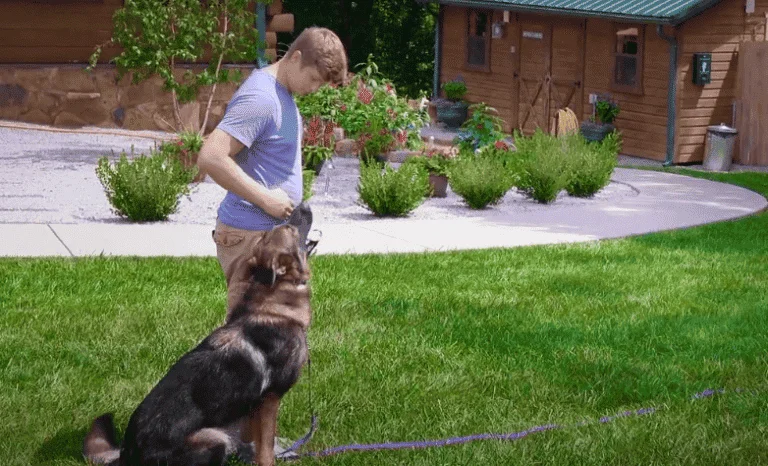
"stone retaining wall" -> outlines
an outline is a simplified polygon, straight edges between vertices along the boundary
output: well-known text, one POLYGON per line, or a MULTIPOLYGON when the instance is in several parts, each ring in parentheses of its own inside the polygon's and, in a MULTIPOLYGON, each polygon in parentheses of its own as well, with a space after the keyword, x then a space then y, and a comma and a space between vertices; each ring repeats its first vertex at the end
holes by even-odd
MULTIPOLYGON (((171 93, 163 90, 161 78, 152 78, 135 85, 131 83, 131 74, 126 74, 121 81, 116 82, 116 71, 113 65, 100 65, 91 73, 85 72, 85 64, 33 65, 0 65, 0 119, 19 121, 63 127, 91 126, 145 130, 174 131, 164 120, 173 125, 172 102, 171 93)), ((207 126, 207 132, 212 130, 222 118, 227 103, 237 88, 238 84, 217 85, 207 126)), ((202 124, 210 90, 205 88, 199 93, 197 101, 182 106, 182 119, 196 130, 202 124)), ((224 67, 231 70, 241 69, 244 80, 256 66, 250 65, 234 65, 224 67)), ((183 74, 184 68, 178 71, 179 79, 183 74)), ((204 64, 194 68, 202 69, 204 64)))

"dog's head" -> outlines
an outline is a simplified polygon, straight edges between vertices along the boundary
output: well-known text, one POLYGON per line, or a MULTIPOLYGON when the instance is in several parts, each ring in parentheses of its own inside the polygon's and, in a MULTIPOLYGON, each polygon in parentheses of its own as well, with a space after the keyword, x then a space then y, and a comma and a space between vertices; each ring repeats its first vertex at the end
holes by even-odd
POLYGON ((309 278, 309 272, 305 253, 300 246, 300 237, 298 229, 292 225, 282 225, 268 231, 254 247, 248 263, 251 275, 256 282, 272 287, 277 283, 283 281, 290 281, 296 284, 304 284, 309 278))

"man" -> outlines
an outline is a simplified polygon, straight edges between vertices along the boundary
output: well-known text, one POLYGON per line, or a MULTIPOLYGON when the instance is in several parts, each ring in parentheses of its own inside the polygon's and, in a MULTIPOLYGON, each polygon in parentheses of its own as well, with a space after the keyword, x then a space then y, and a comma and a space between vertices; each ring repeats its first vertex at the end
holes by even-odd
POLYGON ((302 173, 301 140, 303 129, 301 118, 293 96, 311 93, 326 83, 336 85, 345 83, 347 72, 347 55, 337 35, 328 29, 314 27, 306 29, 296 38, 283 58, 268 67, 254 71, 233 96, 219 125, 208 137, 199 154, 198 164, 215 182, 228 191, 218 210, 218 217, 213 237, 217 247, 217 255, 227 281, 228 297, 227 316, 247 288, 246 277, 234 276, 240 262, 247 259, 248 253, 265 232, 280 224, 285 223, 302 199, 303 190, 302 173))

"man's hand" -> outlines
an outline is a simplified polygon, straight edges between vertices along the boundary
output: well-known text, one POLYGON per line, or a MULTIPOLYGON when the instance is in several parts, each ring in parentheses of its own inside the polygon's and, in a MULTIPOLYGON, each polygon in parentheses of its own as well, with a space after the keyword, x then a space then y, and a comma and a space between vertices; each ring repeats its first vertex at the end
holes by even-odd
POLYGON ((215 129, 208 137, 198 156, 198 166, 223 188, 234 193, 252 203, 269 215, 281 220, 288 219, 293 211, 293 205, 287 194, 279 188, 268 189, 247 176, 233 159, 245 147, 240 142, 221 130, 215 129))
POLYGON ((271 216, 283 220, 288 219, 292 213, 294 207, 292 202, 286 193, 282 189, 277 188, 268 190, 269 195, 269 199, 265 200, 265 204, 263 208, 264 211, 271 216))

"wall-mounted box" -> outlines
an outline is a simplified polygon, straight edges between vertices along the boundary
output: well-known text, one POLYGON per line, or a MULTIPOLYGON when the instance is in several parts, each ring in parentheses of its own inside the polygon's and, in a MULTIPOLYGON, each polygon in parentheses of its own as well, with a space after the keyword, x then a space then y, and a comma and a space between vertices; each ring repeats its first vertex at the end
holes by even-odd
POLYGON ((693 83, 697 85, 703 85, 711 83, 711 59, 712 61, 711 53, 693 53, 693 83))

